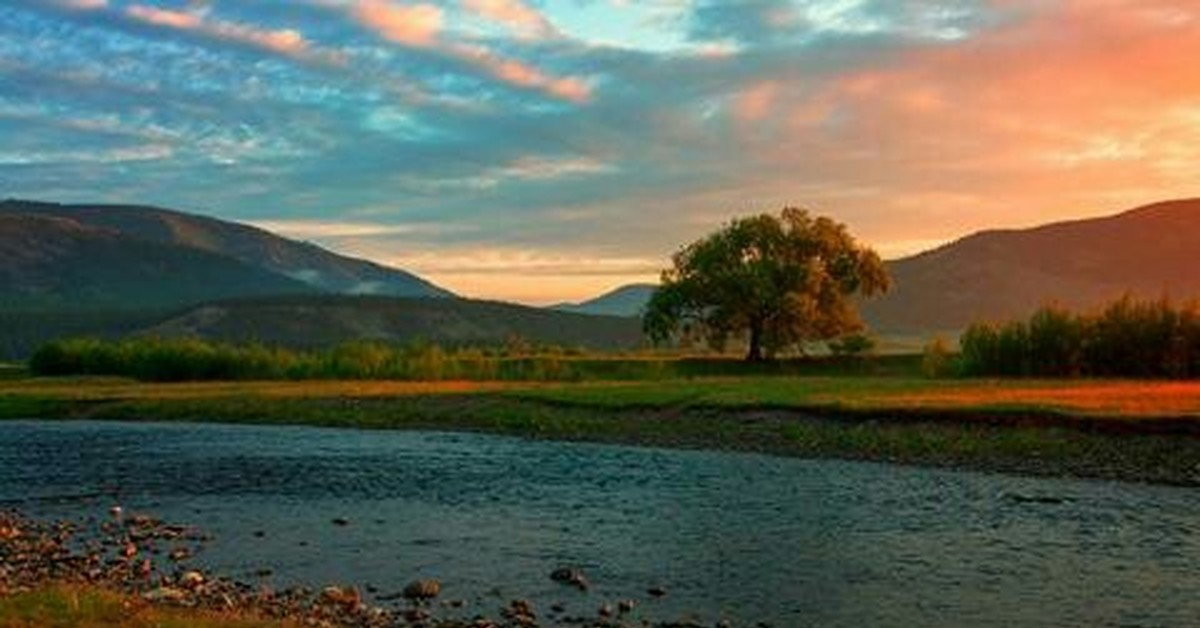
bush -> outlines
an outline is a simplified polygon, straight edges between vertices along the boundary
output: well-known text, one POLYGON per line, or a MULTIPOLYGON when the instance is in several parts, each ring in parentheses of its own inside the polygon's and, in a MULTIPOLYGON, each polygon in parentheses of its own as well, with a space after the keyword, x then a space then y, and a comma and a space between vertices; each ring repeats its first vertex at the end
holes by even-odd
POLYGON ((1045 307, 1036 312, 1026 321, 1015 321, 1002 325, 976 324, 969 327, 961 337, 963 369, 965 374, 1035 377, 1084 377, 1190 378, 1200 376, 1200 311, 1194 303, 1176 307, 1165 299, 1138 302, 1127 296, 1090 315, 1075 314, 1058 307, 1045 307))
POLYGON ((922 355, 922 361, 921 365, 923 374, 929 378, 940 378, 951 374, 952 370, 953 353, 945 340, 940 337, 936 337, 925 346, 922 355))

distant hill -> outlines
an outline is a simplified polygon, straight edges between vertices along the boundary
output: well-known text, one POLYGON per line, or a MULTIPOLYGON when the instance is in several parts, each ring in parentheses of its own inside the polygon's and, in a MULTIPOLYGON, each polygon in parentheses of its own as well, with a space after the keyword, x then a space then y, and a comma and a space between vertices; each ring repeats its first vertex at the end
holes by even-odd
MULTIPOLYGON (((1128 293, 1148 299, 1166 295, 1179 300, 1200 298, 1200 199, 1158 203, 1109 217, 1056 223, 1030 229, 982 231, 928 252, 887 263, 896 285, 889 294, 863 303, 863 315, 876 333, 894 336, 957 331, 978 320, 1001 320, 1023 316, 1042 305, 1052 302, 1079 309, 1092 308, 1128 293)), ((602 303, 606 313, 632 314, 645 305, 654 286, 638 284, 625 286, 591 301, 567 307, 593 312, 593 304, 602 303)))
POLYGON ((1181 300, 1200 297, 1200 272, 1195 265, 1200 257, 1200 199, 1158 203, 1109 217, 1056 223, 1030 229, 984 231, 939 248, 889 264, 896 288, 883 298, 868 301, 863 307, 864 316, 879 333, 898 333, 961 329, 973 321, 1006 319, 1026 315, 1039 306, 1053 302, 1081 310, 1094 307, 1127 293, 1149 299, 1165 295, 1181 300))
POLYGON ((129 237, 115 230, 81 223, 73 219, 54 215, 16 213, 6 206, 0 213, 0 305, 3 309, 65 308, 153 308, 225 298, 267 294, 293 294, 316 292, 313 288, 302 282, 202 249, 170 245, 129 237))
MULTIPOLYGON (((312 244, 291 240, 251 226, 155 207, 115 205, 68 205, 30 201, 10 200, 0 202, 0 215, 21 214, 65 219, 89 228, 105 230, 129 239, 202 251, 232 259, 254 268, 310 285, 322 292, 341 294, 374 294, 391 296, 436 297, 453 296, 451 293, 405 271, 334 253, 312 244)), ((108 257, 105 261, 117 271, 122 263, 119 258, 108 257)), ((6 254, 18 243, 9 242, 0 250, 6 254)), ((188 282, 186 276, 176 276, 177 281, 188 282)), ((86 263, 83 258, 75 257, 79 263, 86 263)))
POLYGON ((552 306, 552 309, 581 313, 616 316, 640 316, 656 287, 654 284, 628 284, 589 300, 578 303, 565 303, 552 306))
POLYGON ((418 339, 451 344, 496 344, 516 337, 533 342, 601 349, 634 348, 642 343, 640 324, 637 319, 569 313, 499 302, 460 299, 321 296, 317 297, 287 297, 228 301, 202 305, 147 328, 144 332, 162 336, 195 336, 224 341, 255 341, 295 347, 319 347, 359 339, 405 342, 418 339))

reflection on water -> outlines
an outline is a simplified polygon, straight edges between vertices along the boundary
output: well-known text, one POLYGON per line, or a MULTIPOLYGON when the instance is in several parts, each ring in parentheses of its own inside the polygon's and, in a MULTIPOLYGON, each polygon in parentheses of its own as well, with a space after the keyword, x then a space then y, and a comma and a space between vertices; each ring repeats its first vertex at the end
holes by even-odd
POLYGON ((659 620, 696 612, 709 621, 725 616, 742 623, 766 620, 778 626, 965 626, 1200 626, 1200 491, 1104 482, 1036 479, 832 461, 808 461, 749 455, 526 441, 481 435, 239 426, 16 422, 0 424, 0 506, 16 506, 31 515, 79 517, 101 513, 112 504, 199 526, 217 537, 202 557, 206 567, 251 580, 260 568, 273 568, 272 584, 346 582, 391 593, 416 576, 440 577, 447 595, 494 607, 500 595, 593 610, 606 600, 644 597, 648 586, 663 585, 669 595, 638 607, 659 620), (549 581, 549 571, 564 564, 582 567, 594 585, 586 595, 549 581), (351 525, 332 525, 341 516, 351 525))

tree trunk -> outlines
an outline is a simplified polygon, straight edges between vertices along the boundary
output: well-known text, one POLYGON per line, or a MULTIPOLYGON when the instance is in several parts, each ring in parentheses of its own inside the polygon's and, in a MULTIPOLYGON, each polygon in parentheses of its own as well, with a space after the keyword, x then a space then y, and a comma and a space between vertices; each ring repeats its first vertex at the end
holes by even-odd
POLYGON ((759 322, 755 322, 750 325, 749 349, 746 358, 746 362, 759 362, 763 361, 762 345, 763 325, 759 322))

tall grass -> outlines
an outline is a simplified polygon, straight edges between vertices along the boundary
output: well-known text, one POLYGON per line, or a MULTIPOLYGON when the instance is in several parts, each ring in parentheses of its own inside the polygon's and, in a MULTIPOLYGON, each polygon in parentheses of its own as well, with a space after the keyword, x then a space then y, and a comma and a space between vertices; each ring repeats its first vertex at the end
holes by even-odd
POLYGON ((1200 378, 1200 307, 1193 303, 1176 306, 1168 300, 1140 301, 1125 297, 1094 313, 1083 314, 1056 307, 1041 308, 1026 321, 1013 321, 1002 325, 976 324, 967 329, 960 340, 962 369, 965 374, 1031 377, 1077 377, 1200 378))
POLYGON ((302 351, 256 344, 224 344, 195 339, 167 339, 140 337, 114 341, 91 339, 64 339, 45 344, 30 358, 29 371, 40 376, 93 375, 123 376, 148 381, 360 379, 510 381, 655 380, 679 377, 867 373, 908 373, 919 368, 910 356, 891 356, 875 358, 831 357, 752 364, 730 359, 681 359, 659 355, 627 356, 588 355, 552 347, 532 348, 515 351, 510 347, 446 347, 422 342, 400 345, 372 342, 353 342, 324 350, 302 351))

